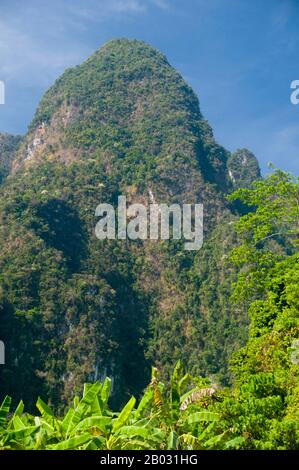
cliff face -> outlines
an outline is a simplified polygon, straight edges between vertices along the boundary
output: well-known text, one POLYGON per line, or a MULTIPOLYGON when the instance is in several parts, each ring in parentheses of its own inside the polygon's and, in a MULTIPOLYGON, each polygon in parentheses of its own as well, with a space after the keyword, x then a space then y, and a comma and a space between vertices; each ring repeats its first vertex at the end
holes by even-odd
POLYGON ((215 142, 211 128, 201 115, 197 97, 162 54, 142 42, 117 39, 106 44, 83 64, 65 72, 42 99, 30 128, 15 156, 12 170, 13 176, 3 188, 0 197, 1 228, 0 233, 0 311, 5 340, 11 355, 3 374, 8 391, 27 391, 29 401, 34 402, 36 391, 41 387, 54 403, 70 397, 83 383, 109 374, 115 378, 119 388, 114 390, 115 401, 118 396, 140 391, 148 380, 149 364, 156 363, 166 376, 178 357, 187 362, 192 372, 213 374, 225 380, 227 359, 235 341, 238 347, 245 328, 231 330, 243 322, 233 316, 219 284, 227 272, 222 253, 234 243, 224 229, 232 218, 225 196, 238 170, 239 161, 215 142), (189 203, 202 202, 204 206, 206 239, 216 239, 217 249, 208 243, 204 257, 183 250, 180 242, 98 241, 94 234, 96 206, 102 202, 116 204, 118 194, 126 195, 128 202, 189 203))

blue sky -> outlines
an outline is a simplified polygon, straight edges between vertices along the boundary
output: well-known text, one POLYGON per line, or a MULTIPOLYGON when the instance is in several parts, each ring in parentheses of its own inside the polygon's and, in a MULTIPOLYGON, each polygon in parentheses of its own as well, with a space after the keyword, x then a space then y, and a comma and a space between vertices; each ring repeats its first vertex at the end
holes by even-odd
POLYGON ((172 65, 176 67, 198 94, 202 112, 212 125, 217 141, 231 151, 245 146, 256 154, 265 172, 270 161, 280 168, 299 174, 299 105, 295 106, 290 103, 290 83, 299 77, 299 0, 25 0, 0 0, 0 79, 6 83, 6 104, 0 106, 0 130, 12 133, 24 133, 44 92, 66 68, 82 62, 107 40, 118 37, 126 37, 144 40, 164 52, 172 65))

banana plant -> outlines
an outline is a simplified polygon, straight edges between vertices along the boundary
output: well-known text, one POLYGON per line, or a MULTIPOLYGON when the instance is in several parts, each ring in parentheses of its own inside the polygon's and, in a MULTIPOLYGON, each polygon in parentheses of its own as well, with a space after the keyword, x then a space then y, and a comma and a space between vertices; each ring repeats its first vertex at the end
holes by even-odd
POLYGON ((165 385, 158 381, 158 371, 154 367, 152 370, 152 379, 149 387, 153 390, 154 400, 154 404, 159 422, 159 426, 165 431, 166 437, 163 447, 169 450, 186 449, 202 449, 206 448, 204 441, 212 432, 220 418, 219 413, 202 410, 198 399, 193 407, 192 398, 190 401, 190 407, 186 406, 189 397, 203 396, 202 391, 208 389, 203 387, 207 382, 193 377, 189 374, 184 372, 181 361, 177 361, 171 378, 169 391, 166 391, 165 385), (197 411, 193 411, 195 407, 197 411))
POLYGON ((75 396, 73 404, 63 417, 57 417, 54 412, 40 397, 37 401, 36 406, 39 412, 39 416, 33 416, 25 412, 23 401, 19 403, 13 414, 10 412, 11 398, 6 396, 0 408, 0 449, 67 450, 77 449, 96 450, 158 450, 232 448, 242 445, 242 437, 234 435, 231 430, 223 429, 220 425, 221 414, 215 409, 216 390, 203 379, 184 374, 182 365, 180 361, 176 365, 168 388, 160 381, 157 369, 153 368, 151 381, 138 404, 132 396, 121 411, 116 413, 110 410, 108 402, 110 396, 111 382, 107 377, 103 383, 85 384, 82 397, 75 396))

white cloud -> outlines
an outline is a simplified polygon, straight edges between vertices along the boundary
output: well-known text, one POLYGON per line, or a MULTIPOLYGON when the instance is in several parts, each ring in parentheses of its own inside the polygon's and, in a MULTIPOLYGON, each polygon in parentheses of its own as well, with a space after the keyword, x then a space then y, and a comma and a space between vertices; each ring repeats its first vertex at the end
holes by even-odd
POLYGON ((109 4, 108 9, 109 9, 113 12, 119 13, 128 12, 136 12, 134 13, 144 12, 146 9, 144 2, 142 4, 140 1, 134 0, 116 0, 111 2, 109 2, 109 4))
POLYGON ((166 0, 152 0, 152 3, 158 7, 159 8, 163 10, 170 10, 171 7, 169 2, 166 0))
POLYGON ((81 17, 82 19, 100 21, 108 18, 114 15, 125 14, 135 14, 144 13, 147 9, 147 2, 143 0, 86 0, 82 8, 82 1, 78 0, 67 5, 63 1, 60 8, 65 9, 66 5, 70 16, 81 17))
POLYGON ((18 9, 13 1, 6 8, 2 8, 0 22, 0 79, 22 81, 30 81, 30 86, 37 84, 41 86, 48 85, 50 81, 67 67, 79 63, 86 57, 92 53, 93 49, 88 47, 88 43, 79 40, 83 30, 87 31, 91 22, 103 24, 106 29, 109 22, 116 18, 124 18, 128 15, 142 14, 146 12, 147 2, 139 0, 87 0, 83 2, 79 0, 70 1, 66 0, 54 1, 51 5, 41 0, 32 0, 28 2, 17 3, 18 9))
POLYGON ((41 86, 47 81, 48 73, 55 71, 59 71, 69 65, 75 63, 79 58, 78 50, 67 50, 63 48, 59 49, 50 46, 47 48, 27 32, 17 28, 14 24, 10 25, 0 20, 0 54, 1 58, 0 71, 0 76, 7 81, 16 79, 20 81, 24 80, 24 82, 30 80, 32 87, 36 82, 41 86))

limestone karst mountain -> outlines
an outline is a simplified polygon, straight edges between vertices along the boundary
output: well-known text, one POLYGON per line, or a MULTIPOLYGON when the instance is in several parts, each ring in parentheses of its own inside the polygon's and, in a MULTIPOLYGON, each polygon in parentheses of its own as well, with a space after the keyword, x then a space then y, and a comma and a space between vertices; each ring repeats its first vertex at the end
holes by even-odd
POLYGON ((108 374, 115 379, 114 398, 140 392, 148 380, 150 364, 156 364, 166 376, 178 358, 186 362, 190 372, 206 374, 223 381, 228 381, 227 363, 230 353, 241 344, 246 334, 246 320, 242 311, 234 312, 228 301, 234 270, 227 263, 227 252, 234 242, 228 226, 234 216, 225 196, 237 185, 247 184, 259 171, 255 158, 244 151, 232 155, 216 143, 210 126, 201 114, 197 97, 178 72, 171 67, 164 55, 142 42, 123 39, 109 42, 81 65, 66 71, 44 95, 34 118, 13 159, 11 176, 0 190, 0 293, 1 331, 8 351, 6 367, 0 372, 4 390, 33 404, 40 389, 55 404, 68 400, 84 381, 92 381, 108 374), (116 204, 118 194, 126 195, 128 202, 204 203, 205 243, 200 253, 184 252, 181 242, 100 241, 94 236, 95 209, 100 202, 116 204), (251 172, 243 161, 250 156, 251 172))

